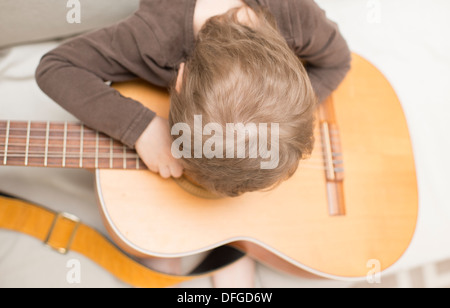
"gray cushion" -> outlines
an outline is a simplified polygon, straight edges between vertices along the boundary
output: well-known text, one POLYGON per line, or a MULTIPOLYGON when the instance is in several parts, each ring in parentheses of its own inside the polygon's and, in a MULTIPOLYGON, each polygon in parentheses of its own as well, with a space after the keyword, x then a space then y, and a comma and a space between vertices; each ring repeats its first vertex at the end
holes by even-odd
POLYGON ((66 6, 73 1, 65 0, 0 0, 0 49, 14 45, 68 37, 74 35, 98 28, 110 25, 127 17, 137 10, 139 4, 139 0, 79 0, 81 21, 80 23, 68 23, 67 16, 72 8, 66 6))

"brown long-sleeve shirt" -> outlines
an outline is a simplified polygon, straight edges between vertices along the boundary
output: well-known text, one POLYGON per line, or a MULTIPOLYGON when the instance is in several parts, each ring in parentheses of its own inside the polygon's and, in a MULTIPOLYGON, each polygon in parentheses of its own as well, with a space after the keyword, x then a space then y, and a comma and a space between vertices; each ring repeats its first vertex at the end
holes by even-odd
MULTIPOLYGON (((108 86, 104 81, 119 82, 139 78, 159 86, 168 87, 175 81, 180 63, 185 62, 193 50, 195 43, 193 23, 196 0, 141 0, 140 7, 131 17, 112 26, 85 34, 70 40, 43 56, 36 72, 36 80, 41 89, 56 102, 88 126, 105 133, 133 148, 139 137, 156 114, 136 101, 122 96, 114 89, 108 86)), ((303 60, 307 62, 307 70, 313 86, 320 101, 324 100, 341 82, 350 68, 350 51, 336 24, 328 19, 324 11, 312 0, 244 0, 251 7, 260 5, 266 6, 275 17, 281 33, 294 52, 303 60)))

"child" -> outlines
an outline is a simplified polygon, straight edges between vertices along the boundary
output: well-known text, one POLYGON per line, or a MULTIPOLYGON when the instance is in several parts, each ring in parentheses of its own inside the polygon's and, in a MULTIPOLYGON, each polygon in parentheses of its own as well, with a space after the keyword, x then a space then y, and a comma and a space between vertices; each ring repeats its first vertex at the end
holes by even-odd
MULTIPOLYGON (((317 102, 323 101, 341 82, 350 68, 350 51, 336 24, 327 19, 325 13, 311 0, 174 0, 168 1, 142 0, 139 10, 125 21, 71 40, 45 55, 36 72, 37 82, 44 92, 87 125, 119 140, 130 147, 135 148, 149 169, 165 178, 179 177, 184 173, 200 185, 218 194, 233 197, 248 192, 271 188, 290 177, 295 171, 300 160, 310 154, 313 144, 314 108, 317 102), (174 157, 171 147, 177 136, 171 136, 171 127, 178 123, 185 123, 193 129, 197 115, 202 115, 203 123, 217 123, 225 132, 227 123, 278 124, 278 130, 269 129, 270 134, 277 133, 277 142, 269 141, 259 158, 250 157, 250 150, 242 156, 231 158, 197 156, 192 144, 182 146, 191 154, 178 160, 174 157), (171 89, 171 108, 169 121, 159 117, 136 101, 122 97, 104 81, 120 82, 135 78, 144 79, 153 84, 171 89), (270 147, 278 149, 277 164, 270 168, 261 168, 261 162, 266 158, 270 147)), ((235 265, 229 271, 220 273, 216 281, 218 287, 227 286, 234 272, 247 271, 247 281, 252 281, 254 266, 248 259, 235 265)), ((235 154, 237 143, 233 142, 222 147, 222 152, 235 154)), ((243 133, 245 141, 250 142, 252 130, 240 127, 236 133, 243 133)), ((204 143, 210 136, 202 136, 204 140, 194 141, 204 143)))

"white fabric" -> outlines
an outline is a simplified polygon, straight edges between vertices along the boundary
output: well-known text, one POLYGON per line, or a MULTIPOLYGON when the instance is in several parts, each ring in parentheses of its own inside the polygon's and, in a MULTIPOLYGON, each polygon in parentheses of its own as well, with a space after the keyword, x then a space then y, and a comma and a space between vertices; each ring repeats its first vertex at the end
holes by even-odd
POLYGON ((126 17, 137 9, 139 4, 139 0, 32 0, 2 0, 0 3, 0 30, 0 48, 14 45, 61 38, 77 34, 100 27, 106 26, 126 17), (74 22, 79 20, 71 19, 78 16, 80 23, 74 22))
POLYGON ((389 80, 396 91, 403 106, 409 127, 415 156, 419 193, 419 218, 415 236, 408 251, 392 270, 410 267, 428 262, 432 262, 450 257, 450 241, 447 236, 450 232, 450 202, 447 195, 449 181, 450 164, 447 158, 450 150, 450 138, 448 137, 450 108, 450 22, 448 15, 450 4, 447 0, 370 0, 366 1, 350 0, 318 0, 317 2, 327 11, 330 18, 338 23, 352 50, 363 56, 374 64, 389 80))
MULTIPOLYGON (((450 123, 447 119, 450 112, 450 21, 447 17, 450 7, 450 3, 445 0, 338 0, 316 0, 326 10, 329 17, 338 23, 352 50, 366 58, 378 67, 390 81, 402 102, 409 125, 415 153, 420 198, 420 212, 416 233, 410 247, 403 257, 388 272, 410 268, 427 263, 450 258, 450 243, 447 236, 450 232, 450 206, 446 194, 449 181, 450 167, 446 155, 450 150, 448 134, 450 123)), ((33 239, 7 231, 0 231, 0 287, 127 287, 92 262, 75 253, 64 256, 60 256, 33 239), (70 284, 65 277, 70 271, 66 263, 72 259, 78 260, 81 265, 81 284, 70 284)), ((70 212, 82 218, 84 222, 91 225, 106 234, 97 208, 93 173, 82 170, 0 167, 0 190, 58 210, 70 212)), ((31 44, 0 50, 0 119, 23 120, 75 120, 72 116, 63 110, 38 89, 34 79, 34 71, 42 54, 58 45, 59 41, 48 41, 43 43, 31 44)), ((264 287, 344 287, 352 285, 347 282, 302 279, 275 271, 258 264, 257 285, 264 287)), ((185 287, 210 287, 211 283, 208 278, 186 283, 185 287)))

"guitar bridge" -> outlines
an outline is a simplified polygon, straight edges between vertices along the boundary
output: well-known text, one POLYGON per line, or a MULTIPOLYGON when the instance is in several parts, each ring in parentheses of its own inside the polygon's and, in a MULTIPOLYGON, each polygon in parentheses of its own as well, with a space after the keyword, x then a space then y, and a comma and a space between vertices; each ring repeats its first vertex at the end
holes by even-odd
POLYGON ((345 215, 345 202, 343 185, 344 177, 344 164, 340 140, 339 130, 336 123, 332 99, 331 97, 319 106, 320 131, 321 133, 322 149, 324 162, 327 194, 329 216, 340 216, 345 215))

